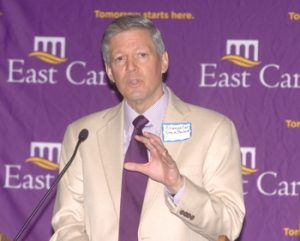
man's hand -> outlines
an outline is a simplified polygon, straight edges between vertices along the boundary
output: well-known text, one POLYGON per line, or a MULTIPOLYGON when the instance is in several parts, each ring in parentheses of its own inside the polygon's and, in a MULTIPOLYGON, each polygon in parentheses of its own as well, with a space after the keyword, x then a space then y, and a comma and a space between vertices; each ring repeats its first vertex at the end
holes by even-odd
POLYGON ((144 132, 144 136, 135 136, 136 140, 142 142, 150 152, 150 160, 147 162, 149 163, 141 164, 133 162, 128 162, 124 164, 124 168, 131 171, 135 171, 140 172, 148 176, 153 180, 163 184, 168 190, 172 194, 176 194, 183 185, 183 177, 181 176, 176 164, 176 163, 169 154, 167 150, 164 146, 160 138, 160 137, 148 132, 144 132))

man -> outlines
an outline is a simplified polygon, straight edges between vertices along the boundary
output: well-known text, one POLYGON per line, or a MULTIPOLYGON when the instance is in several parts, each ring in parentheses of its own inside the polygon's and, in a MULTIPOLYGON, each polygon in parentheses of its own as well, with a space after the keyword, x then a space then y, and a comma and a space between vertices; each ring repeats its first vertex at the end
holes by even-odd
MULTIPOLYGON (((168 57, 159 31, 151 21, 140 16, 127 16, 115 20, 107 28, 103 36, 102 51, 108 77, 124 98, 120 104, 112 108, 84 117, 70 125, 65 134, 61 156, 61 166, 65 165, 77 141, 78 134, 83 127, 89 130, 89 138, 80 146, 78 155, 59 185, 54 212, 53 225, 55 232, 51 240, 72 241, 78 240, 133 241, 139 240, 158 241, 193 241, 216 240, 220 234, 224 234, 231 240, 236 239, 240 232, 245 212, 244 208, 240 167, 240 156, 238 140, 235 129, 231 121, 221 114, 183 102, 162 82, 162 75, 168 70, 168 57), (129 191, 124 179, 127 174, 139 175, 147 178, 147 186, 140 205, 137 200, 136 206, 142 205, 139 214, 134 238, 124 238, 124 233, 128 232, 136 222, 132 212, 123 216, 127 207, 122 204, 127 193, 132 191, 134 196, 135 189, 129 191), (136 163, 140 160, 131 160, 124 162, 133 142, 142 143, 143 148, 147 148, 148 159, 147 163, 136 163), (143 134, 132 134, 135 129, 132 124, 137 118, 145 118, 143 134)), ((132 185, 139 185, 138 180, 132 185)))

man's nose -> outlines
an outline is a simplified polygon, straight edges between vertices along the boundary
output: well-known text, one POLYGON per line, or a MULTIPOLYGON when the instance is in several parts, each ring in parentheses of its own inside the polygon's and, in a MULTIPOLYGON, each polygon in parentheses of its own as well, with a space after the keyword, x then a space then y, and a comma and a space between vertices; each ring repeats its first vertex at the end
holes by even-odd
POLYGON ((126 65, 128 71, 135 71, 137 67, 136 62, 136 60, 132 57, 128 57, 126 65))

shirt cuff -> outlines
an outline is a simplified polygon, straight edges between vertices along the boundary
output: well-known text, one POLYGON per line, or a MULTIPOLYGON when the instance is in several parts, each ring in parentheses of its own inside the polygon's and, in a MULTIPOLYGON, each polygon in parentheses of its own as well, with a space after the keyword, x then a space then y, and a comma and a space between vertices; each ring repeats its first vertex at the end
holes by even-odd
POLYGON ((185 178, 183 178, 183 185, 175 195, 174 194, 170 194, 172 193, 165 187, 165 194, 173 203, 173 204, 177 206, 179 203, 182 197, 185 190, 185 178))

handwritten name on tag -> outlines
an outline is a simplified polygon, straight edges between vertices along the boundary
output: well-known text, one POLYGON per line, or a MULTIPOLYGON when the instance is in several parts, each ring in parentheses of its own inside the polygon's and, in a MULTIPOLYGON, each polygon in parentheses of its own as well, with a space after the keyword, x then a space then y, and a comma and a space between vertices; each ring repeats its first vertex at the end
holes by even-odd
POLYGON ((162 123, 162 137, 164 142, 173 142, 186 140, 191 138, 192 130, 192 126, 190 122, 186 122, 182 123, 162 123))

